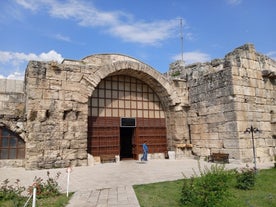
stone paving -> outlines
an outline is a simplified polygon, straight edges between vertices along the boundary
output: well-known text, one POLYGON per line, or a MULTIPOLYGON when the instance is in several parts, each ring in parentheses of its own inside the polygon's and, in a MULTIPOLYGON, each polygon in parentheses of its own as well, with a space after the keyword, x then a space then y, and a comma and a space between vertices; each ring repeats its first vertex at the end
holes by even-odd
MULTIPOLYGON (((183 173, 187 176, 191 176, 196 171, 197 173, 199 163, 202 167, 209 166, 213 163, 209 163, 202 161, 198 162, 197 160, 190 158, 181 160, 151 160, 145 163, 133 160, 123 161, 116 163, 107 163, 84 167, 77 167, 73 168, 70 177, 69 191, 75 192, 67 207, 139 207, 139 204, 132 186, 136 184, 144 184, 164 181, 175 180, 183 178, 183 173)), ((35 176, 47 179, 47 171, 49 171, 51 176, 55 176, 57 172, 61 172, 61 174, 58 181, 63 192, 66 192, 67 174, 66 169, 37 170, 31 171, 20 168, 0 168, 0 182, 8 178, 12 183, 19 177, 21 185, 28 186, 32 185, 35 176)), ((233 163, 229 164, 226 164, 226 168, 238 168, 245 167, 245 164, 233 163)), ((273 166, 273 163, 264 163, 256 165, 259 168, 268 168, 273 166)))

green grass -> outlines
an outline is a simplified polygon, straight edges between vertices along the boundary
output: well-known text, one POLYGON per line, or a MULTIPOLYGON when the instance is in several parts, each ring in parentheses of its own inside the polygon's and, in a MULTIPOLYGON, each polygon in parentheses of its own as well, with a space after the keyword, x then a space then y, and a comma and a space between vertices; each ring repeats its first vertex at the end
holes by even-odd
MULTIPOLYGON (((70 193, 68 199, 66 195, 67 194, 63 194, 58 196, 46 198, 37 199, 36 202, 36 206, 39 207, 64 207, 68 204, 70 199, 73 194, 74 193, 70 193)), ((1 201, 0 199, 0 206, 3 207, 20 207, 24 206, 24 205, 27 200, 27 198, 23 198, 19 200, 15 200, 1 201)), ((28 207, 32 206, 32 198, 27 205, 28 207)))
MULTIPOLYGON (((230 191, 233 195, 233 197, 225 202, 222 206, 233 207, 269 207, 276 206, 276 168, 266 170, 262 170, 258 172, 255 185, 253 190, 239 190, 235 188, 235 182, 233 182, 230 191)), ((181 205, 180 200, 181 196, 181 192, 183 180, 176 180, 178 181, 173 181, 157 183, 145 185, 135 185, 134 189, 138 199, 141 207, 180 207, 181 205)))

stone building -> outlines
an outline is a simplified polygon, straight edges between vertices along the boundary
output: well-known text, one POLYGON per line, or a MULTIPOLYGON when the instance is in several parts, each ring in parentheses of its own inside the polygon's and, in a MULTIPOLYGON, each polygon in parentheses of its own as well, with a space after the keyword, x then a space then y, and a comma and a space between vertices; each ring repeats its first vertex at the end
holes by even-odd
POLYGON ((23 166, 27 169, 32 169, 75 166, 85 166, 106 158, 139 159, 142 152, 142 143, 147 140, 150 151, 150 159, 162 159, 167 158, 168 152, 175 152, 176 159, 191 156, 206 157, 215 152, 226 153, 230 155, 230 161, 251 162, 253 158, 251 134, 244 133, 247 128, 251 126, 258 129, 262 132, 254 134, 257 162, 272 161, 275 154, 276 132, 276 61, 256 52, 252 44, 247 44, 226 55, 224 59, 216 59, 207 63, 201 63, 185 66, 178 61, 170 65, 169 71, 165 74, 161 74, 151 67, 140 61, 128 56, 116 54, 108 54, 92 55, 80 60, 65 60, 61 63, 51 62, 30 61, 27 67, 24 81, 12 80, 0 80, 0 166, 23 166))

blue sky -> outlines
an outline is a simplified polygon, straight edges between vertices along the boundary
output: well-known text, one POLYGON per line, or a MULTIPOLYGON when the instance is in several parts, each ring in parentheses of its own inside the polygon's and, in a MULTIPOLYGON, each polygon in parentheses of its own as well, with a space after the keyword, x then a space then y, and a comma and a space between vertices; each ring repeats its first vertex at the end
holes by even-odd
POLYGON ((205 62, 217 58, 222 58, 234 49, 246 43, 253 43, 257 51, 271 57, 276 60, 276 29, 275 25, 276 15, 276 0, 270 0, 1 0, 0 5, 0 78, 23 79, 24 73, 29 60, 38 60, 47 61, 54 60, 59 62, 63 59, 70 59, 79 60, 92 54, 111 53, 116 53, 128 55, 148 64, 162 73, 168 71, 169 64, 181 58, 181 30, 183 34, 183 47, 184 61, 188 64, 196 62, 205 62), (182 19, 182 30, 180 26, 180 19, 182 19))

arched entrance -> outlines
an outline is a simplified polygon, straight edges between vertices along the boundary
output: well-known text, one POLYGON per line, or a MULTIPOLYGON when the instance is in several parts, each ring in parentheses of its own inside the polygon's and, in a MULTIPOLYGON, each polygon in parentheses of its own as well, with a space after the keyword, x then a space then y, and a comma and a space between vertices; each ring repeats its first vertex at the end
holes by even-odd
POLYGON ((148 84, 137 78, 127 75, 110 75, 101 81, 95 89, 89 100, 88 133, 88 152, 94 156, 114 155, 120 155, 121 158, 131 158, 138 159, 138 155, 142 153, 142 144, 146 139, 149 147, 149 153, 165 153, 167 149, 166 128, 165 114, 160 100, 158 96, 148 84))

